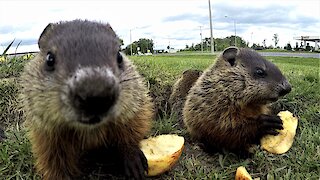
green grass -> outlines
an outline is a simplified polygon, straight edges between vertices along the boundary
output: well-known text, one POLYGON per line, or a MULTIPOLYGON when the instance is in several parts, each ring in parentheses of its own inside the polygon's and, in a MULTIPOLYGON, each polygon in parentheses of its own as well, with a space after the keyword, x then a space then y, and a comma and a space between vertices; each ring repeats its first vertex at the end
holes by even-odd
MULTIPOLYGON (((274 104, 274 108, 278 110, 288 110, 294 113, 299 118, 299 122, 296 136, 292 148, 286 153, 282 155, 273 155, 262 150, 257 147, 256 152, 252 158, 246 159, 241 159, 233 154, 229 153, 224 155, 220 154, 209 155, 203 152, 197 145, 190 141, 188 134, 185 130, 178 125, 177 118, 171 114, 166 106, 171 86, 183 71, 191 68, 203 70, 214 62, 215 57, 210 55, 181 55, 175 56, 149 56, 131 57, 138 69, 147 79, 151 92, 159 106, 160 114, 154 122, 152 134, 176 133, 186 137, 186 142, 184 152, 178 164, 170 171, 155 179, 234 179, 234 175, 237 167, 243 165, 253 177, 259 177, 262 179, 310 179, 318 180, 320 176, 320 86, 319 72, 320 64, 319 59, 305 58, 270 57, 268 59, 274 62, 282 71, 293 87, 292 92, 274 104)), ((18 94, 19 86, 17 80, 24 65, 25 61, 18 58, 0 63, 0 110, 1 111, 0 122, 6 128, 7 140, 0 144, 0 179, 39 179, 34 170, 33 165, 34 160, 30 151, 30 144, 25 135, 25 131, 20 123, 24 117, 18 107, 18 102, 16 98, 18 94), (7 65, 11 63, 9 67, 7 65)))
POLYGON ((181 55, 177 56, 167 55, 161 56, 136 56, 130 57, 135 63, 138 67, 139 72, 140 72, 149 80, 155 79, 163 84, 167 84, 172 85, 176 79, 180 76, 183 71, 189 69, 205 69, 209 64, 214 62, 216 56, 208 55, 181 55))

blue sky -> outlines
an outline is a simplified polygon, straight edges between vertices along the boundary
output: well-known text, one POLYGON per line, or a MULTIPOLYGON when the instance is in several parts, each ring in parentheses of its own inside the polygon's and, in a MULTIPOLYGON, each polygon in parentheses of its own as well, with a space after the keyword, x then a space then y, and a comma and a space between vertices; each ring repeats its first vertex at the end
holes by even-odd
MULTIPOLYGON (((169 45, 177 49, 184 48, 186 44, 190 45, 195 44, 200 42, 200 27, 201 25, 203 37, 209 37, 210 33, 209 29, 208 0, 139 0, 141 1, 119 0, 116 1, 108 0, 87 1, 83 0, 77 1, 73 0, 65 1, 58 0, 54 1, 46 0, 48 1, 33 0, 35 1, 1 0, 0 5, 1 9, 0 14, 0 52, 7 46, 9 42, 16 38, 17 44, 21 39, 22 45, 17 51, 23 51, 38 50, 37 44, 37 40, 44 27, 50 22, 57 22, 62 20, 85 19, 100 21, 105 22, 109 22, 120 38, 124 40, 125 45, 130 44, 130 28, 132 33, 132 42, 141 38, 150 38, 154 40, 156 48, 165 48, 169 45)), ((292 37, 304 35, 320 36, 320 1, 316 0, 227 0, 211 0, 213 20, 213 33, 214 37, 221 38, 234 34, 234 22, 236 22, 237 35, 250 43, 261 43, 265 38, 267 46, 273 44, 272 37, 276 32, 279 36, 279 45, 282 46, 289 42, 294 46, 296 41, 292 37)))

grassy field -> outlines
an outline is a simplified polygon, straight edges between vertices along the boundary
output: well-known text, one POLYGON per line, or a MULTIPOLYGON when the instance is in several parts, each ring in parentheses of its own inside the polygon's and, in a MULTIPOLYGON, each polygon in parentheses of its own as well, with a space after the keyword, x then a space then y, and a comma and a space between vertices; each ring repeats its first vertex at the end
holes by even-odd
MULTIPOLYGON (((295 58, 275 57, 267 58, 276 64, 282 71, 292 85, 292 92, 277 102, 273 106, 276 111, 283 110, 288 110, 294 113, 299 118, 299 122, 297 132, 293 146, 288 152, 282 155, 274 155, 266 152, 257 147, 257 150, 252 158, 242 159, 232 154, 219 154, 209 155, 205 153, 194 143, 190 141, 188 135, 185 130, 178 125, 177 118, 170 111, 167 101, 171 91, 171 86, 183 71, 191 68, 202 70, 206 68, 214 62, 214 56, 208 55, 182 55, 178 56, 143 56, 131 58, 136 64, 140 73, 145 76, 153 97, 157 106, 157 117, 154 121, 154 127, 151 135, 170 133, 175 133, 186 137, 186 142, 185 148, 182 156, 175 168, 159 177, 152 179, 234 179, 234 175, 237 167, 243 165, 254 178, 259 177, 262 179, 310 179, 319 180, 320 176, 320 84, 319 73, 320 63, 319 59, 305 58, 295 58)), ((19 58, 8 61, 0 62, 0 124, 6 128, 7 139, 0 143, 0 179, 39 179, 34 170, 32 154, 30 152, 30 144, 25 135, 25 132, 21 123, 23 120, 23 113, 19 107, 19 103, 17 99, 19 87, 17 80, 25 62, 19 58)), ((99 175, 92 175, 90 179, 103 179, 107 176, 99 175)))

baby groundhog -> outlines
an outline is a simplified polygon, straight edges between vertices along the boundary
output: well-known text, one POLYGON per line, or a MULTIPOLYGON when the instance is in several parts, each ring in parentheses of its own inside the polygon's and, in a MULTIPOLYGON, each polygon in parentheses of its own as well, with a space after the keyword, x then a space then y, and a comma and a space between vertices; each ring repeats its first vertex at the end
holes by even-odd
POLYGON ((36 160, 36 168, 42 174, 44 179, 72 179, 80 175, 82 171, 79 166, 82 155, 100 148, 115 148, 123 162, 124 174, 128 177, 136 179, 143 179, 148 166, 146 158, 139 147, 139 143, 148 132, 151 127, 151 120, 153 116, 153 105, 148 94, 148 90, 134 66, 120 51, 119 39, 109 24, 79 20, 49 24, 43 31, 38 42, 40 53, 26 65, 22 78, 22 94, 26 115, 26 125, 28 129, 28 135, 32 145, 32 150, 36 160))
POLYGON ((281 119, 277 116, 269 115, 269 111, 268 104, 275 101, 281 96, 285 95, 291 91, 291 87, 286 79, 275 65, 265 59, 256 52, 250 49, 239 49, 235 47, 229 47, 218 57, 216 63, 205 71, 199 78, 193 87, 189 91, 183 111, 184 122, 191 136, 203 143, 205 149, 210 152, 219 151, 225 149, 241 155, 248 155, 247 151, 250 145, 259 143, 261 137, 268 134, 275 135, 279 133, 276 130, 283 128, 281 119))

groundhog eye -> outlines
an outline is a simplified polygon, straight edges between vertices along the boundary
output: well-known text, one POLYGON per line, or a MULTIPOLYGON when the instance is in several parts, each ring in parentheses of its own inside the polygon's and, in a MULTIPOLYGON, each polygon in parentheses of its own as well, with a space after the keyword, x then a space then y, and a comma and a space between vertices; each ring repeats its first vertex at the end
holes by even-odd
POLYGON ((46 58, 46 70, 50 71, 54 70, 55 59, 54 55, 50 52, 48 52, 46 58))
POLYGON ((121 54, 120 53, 119 51, 117 54, 117 62, 119 66, 120 69, 122 66, 123 58, 121 54))
POLYGON ((255 75, 258 77, 265 77, 267 75, 265 71, 263 69, 259 68, 258 67, 255 71, 255 75))

